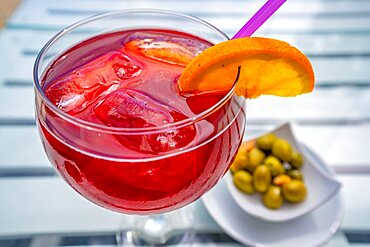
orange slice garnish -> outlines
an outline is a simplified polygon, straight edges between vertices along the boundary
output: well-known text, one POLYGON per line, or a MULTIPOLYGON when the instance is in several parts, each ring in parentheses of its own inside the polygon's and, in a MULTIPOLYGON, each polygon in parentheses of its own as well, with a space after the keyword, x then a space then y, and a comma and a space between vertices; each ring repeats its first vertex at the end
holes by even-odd
POLYGON ((195 93, 208 91, 229 90, 237 79, 236 89, 236 93, 247 98, 255 98, 261 95, 292 96, 307 93, 312 91, 314 86, 314 73, 310 62, 306 56, 296 48, 291 46, 285 42, 273 39, 265 38, 250 37, 231 40, 217 44, 205 50, 190 62, 185 69, 178 81, 179 89, 181 93, 195 93))

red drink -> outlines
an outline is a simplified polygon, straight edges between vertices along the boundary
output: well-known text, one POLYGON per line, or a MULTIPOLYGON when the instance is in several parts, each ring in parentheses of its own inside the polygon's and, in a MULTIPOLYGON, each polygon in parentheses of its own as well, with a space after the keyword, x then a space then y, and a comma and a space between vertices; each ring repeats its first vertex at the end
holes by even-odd
POLYGON ((60 174, 74 189, 88 199, 101 206, 118 212, 143 214, 169 211, 188 204, 198 198, 216 184, 226 171, 233 158, 242 138, 245 122, 243 102, 228 92, 213 92, 189 95, 181 95, 177 90, 176 81, 184 68, 187 61, 212 44, 189 34, 171 31, 149 30, 131 30, 105 34, 87 40, 67 50, 51 63, 45 71, 41 80, 41 85, 45 95, 55 107, 37 97, 38 121, 44 147, 49 158, 60 174))

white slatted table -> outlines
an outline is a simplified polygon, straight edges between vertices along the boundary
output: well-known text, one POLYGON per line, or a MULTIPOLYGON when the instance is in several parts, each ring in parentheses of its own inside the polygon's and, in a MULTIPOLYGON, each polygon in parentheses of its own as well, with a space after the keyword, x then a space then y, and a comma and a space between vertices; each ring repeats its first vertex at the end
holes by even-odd
MULTIPOLYGON (((34 122, 33 106, 32 68, 37 53, 45 42, 60 29, 80 19, 102 12, 127 8, 157 8, 161 6, 198 16, 210 22, 231 35, 263 4, 264 0, 215 0, 203 1, 191 0, 185 1, 163 0, 53 0, 25 0, 8 21, 6 27, 0 31, 0 246, 57 246, 63 237, 90 234, 101 237, 89 241, 100 244, 97 239, 111 241, 111 235, 122 223, 122 216, 99 208, 80 197, 56 176, 43 151, 34 122)), ((296 131, 299 139, 319 154, 329 165, 333 166, 344 185, 345 215, 340 229, 326 246, 370 246, 370 160, 370 0, 289 0, 278 13, 259 30, 256 35, 279 38, 294 44, 308 54, 315 68, 317 83, 314 93, 296 98, 283 99, 271 97, 264 97, 248 102, 248 132, 262 131, 286 120, 295 120, 298 124, 296 131)), ((200 201, 193 205, 197 214, 196 229, 201 233, 214 234, 219 239, 212 245, 229 246, 239 245, 226 236, 207 213, 200 201)))

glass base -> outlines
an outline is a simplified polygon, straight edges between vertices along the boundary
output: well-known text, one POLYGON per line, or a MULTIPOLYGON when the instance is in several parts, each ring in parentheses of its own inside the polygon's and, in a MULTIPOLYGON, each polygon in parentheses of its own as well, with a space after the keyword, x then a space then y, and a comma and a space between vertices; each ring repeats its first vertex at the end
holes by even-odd
POLYGON ((117 233, 117 240, 118 246, 164 246, 175 245, 190 246, 194 242, 195 232, 193 227, 194 221, 191 209, 190 207, 186 207, 169 213, 146 216, 131 216, 131 229, 127 229, 127 227, 117 233))

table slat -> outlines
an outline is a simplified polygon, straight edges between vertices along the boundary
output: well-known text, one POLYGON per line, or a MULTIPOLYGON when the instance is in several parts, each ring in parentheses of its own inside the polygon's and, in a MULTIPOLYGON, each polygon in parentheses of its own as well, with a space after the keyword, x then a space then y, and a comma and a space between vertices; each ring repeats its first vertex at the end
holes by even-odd
MULTIPOLYGON (((284 40, 296 46, 305 53, 312 56, 339 55, 339 56, 345 54, 348 56, 364 56, 370 54, 370 34, 339 35, 331 34, 315 34, 288 34, 268 33, 263 36, 284 40)), ((5 29, 0 36, 0 50, 9 58, 17 54, 21 54, 35 57, 45 43, 58 32, 56 31, 50 31, 14 29, 5 29)), ((77 41, 82 40, 82 35, 77 33, 76 33, 71 36, 77 41)))
MULTIPOLYGON (((108 11, 131 8, 158 8, 160 2, 147 0, 141 1, 115 1, 93 0, 86 4, 86 1, 62 0, 55 0, 51 2, 46 0, 27 0, 22 5, 24 9, 39 11, 35 13, 42 13, 53 12, 53 10, 71 10, 73 14, 85 11, 93 12, 108 11)), ((279 10, 279 15, 284 16, 288 14, 299 14, 308 15, 312 14, 349 13, 366 13, 370 11, 370 3, 366 1, 301 1, 293 0, 286 4, 279 10)), ((226 13, 229 14, 239 14, 243 13, 246 15, 253 13, 266 2, 264 0, 244 1, 217 1, 212 4, 201 1, 184 1, 176 2, 175 1, 163 1, 166 5, 166 9, 178 9, 184 11, 188 11, 208 14, 216 14, 221 16, 226 13)), ((20 8, 17 14, 29 15, 20 8)))
MULTIPOLYGON (((46 233, 98 232, 114 231, 123 224, 129 225, 130 219, 121 215, 101 208, 89 202, 71 189, 58 177, 51 178, 13 179, 0 179, 0 194, 2 198, 2 202, 0 205, 0 220, 6 224, 0 224, 0 237, 6 235, 26 235, 46 233), (19 207, 19 205, 27 205, 27 208, 19 207)), ((367 186, 370 182, 370 176, 351 176, 347 175, 338 177, 343 184, 343 193, 346 210, 342 224, 342 228, 348 230, 353 229, 358 230, 370 228, 370 215, 368 209, 370 206, 370 197, 366 196, 367 192, 367 186)), ((195 228, 199 230, 219 230, 215 223, 204 209, 199 209, 204 206, 198 201, 190 207, 194 207, 196 214, 203 212, 202 221, 195 221, 195 228)))
MULTIPOLYGON (((350 123, 362 121, 366 122, 370 121, 370 112, 368 108, 370 104, 370 87, 352 87, 322 88, 318 87, 310 94, 289 98, 280 98, 272 96, 263 96, 256 100, 248 100, 248 118, 256 123, 260 123, 265 120, 269 123, 284 120, 296 120, 305 123, 309 123, 346 122, 350 123)), ((34 92, 32 86, 22 87, 2 86, 0 89, 0 105, 5 106, 0 109, 0 120, 5 122, 10 119, 25 119, 32 120, 34 117, 34 92)))
MULTIPOLYGON (((355 169, 359 167, 367 168, 370 172, 370 154, 367 150, 370 145, 370 124, 360 124, 358 125, 331 125, 303 126, 299 125, 295 127, 296 134, 298 139, 311 148, 326 161, 329 165, 337 167, 344 167, 349 172, 351 172, 351 167, 355 169)), ((0 169, 19 168, 50 168, 51 166, 48 161, 44 152, 35 126, 13 126, 15 127, 0 126, 0 140, 8 145, 0 145, 0 169)), ((247 125, 246 136, 266 131, 267 129, 257 125, 247 125)))
MULTIPOLYGON (((366 15, 370 12, 370 2, 318 2, 314 1, 305 3, 292 1, 281 9, 279 18, 274 17, 263 26, 262 31, 268 31, 277 30, 285 32, 287 31, 308 32, 337 32, 370 31, 370 16, 366 15), (307 18, 302 18, 308 13, 312 15, 307 18)), ((8 23, 8 27, 15 27, 19 28, 26 27, 60 29, 81 19, 100 12, 131 8, 158 8, 158 3, 151 1, 127 1, 123 2, 107 1, 95 1, 89 5, 84 2, 71 0, 67 1, 54 1, 45 3, 45 0, 33 1, 27 0, 17 10, 8 23), (30 11, 33 13, 32 17, 29 15, 30 11)), ((246 1, 242 4, 239 2, 219 2, 218 4, 211 5, 204 1, 193 2, 190 4, 187 2, 174 2, 168 1, 165 8, 197 15, 215 25, 221 29, 230 33, 234 32, 261 6, 263 1, 257 2, 246 1), (222 15, 222 13, 230 13, 226 15, 222 15), (214 12, 213 17, 209 14, 214 12), (240 13, 233 13, 236 11, 240 13)))
MULTIPOLYGON (((326 58, 316 57, 311 58, 316 77, 317 85, 323 84, 328 85, 343 85, 351 84, 370 85, 370 63, 370 56, 368 57, 355 56, 353 57, 326 58)), ((0 62, 2 68, 0 70, 0 84, 9 84, 9 81, 24 82, 30 86, 32 83, 32 73, 35 56, 26 56, 16 53, 11 56, 9 56, 6 62, 0 62), (16 63, 19 66, 11 66, 16 63)))

